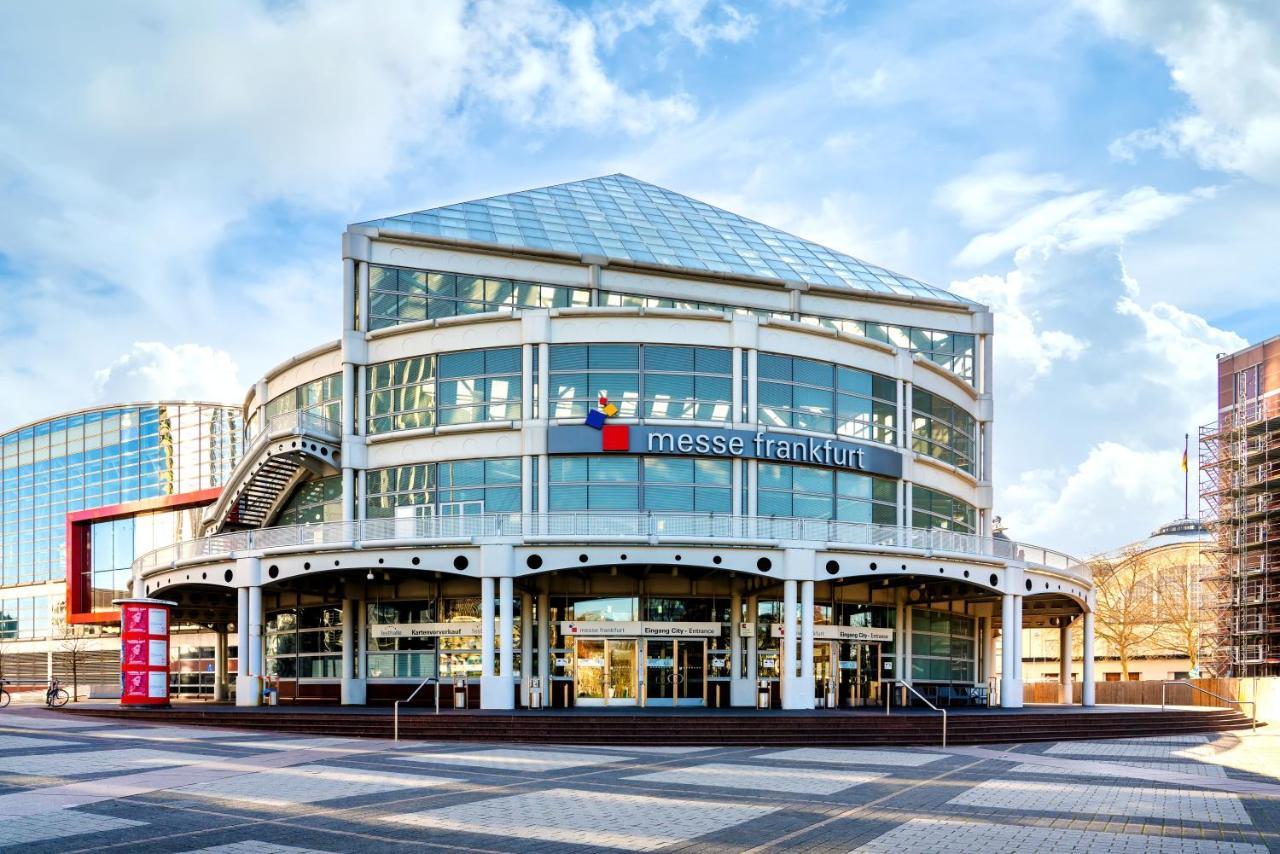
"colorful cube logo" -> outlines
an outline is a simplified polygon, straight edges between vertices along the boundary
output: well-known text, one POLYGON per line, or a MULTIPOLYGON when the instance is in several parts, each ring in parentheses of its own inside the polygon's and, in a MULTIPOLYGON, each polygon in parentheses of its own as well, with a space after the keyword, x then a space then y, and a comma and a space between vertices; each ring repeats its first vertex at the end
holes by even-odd
POLYGON ((610 425, 602 427, 602 449, 606 451, 625 452, 630 450, 629 427, 625 425, 610 425))
POLYGON ((600 410, 592 409, 587 414, 585 421, 585 425, 599 430, 605 426, 606 414, 600 410))

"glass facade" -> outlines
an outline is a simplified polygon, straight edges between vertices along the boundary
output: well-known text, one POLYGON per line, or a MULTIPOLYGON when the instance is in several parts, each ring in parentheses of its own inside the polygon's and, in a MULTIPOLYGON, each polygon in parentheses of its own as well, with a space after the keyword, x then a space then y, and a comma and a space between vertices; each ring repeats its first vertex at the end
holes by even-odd
POLYGON ((340 474, 304 483, 298 486, 285 504, 276 520, 272 524, 285 525, 340 521, 342 517, 342 479, 340 474))
POLYGON ((481 422, 519 420, 522 416, 522 360, 520 347, 474 350, 418 357, 379 364, 367 368, 367 431, 372 434, 399 430, 481 422))
POLYGON ((262 429, 264 416, 267 421, 281 415, 301 411, 332 422, 335 426, 341 423, 342 373, 335 373, 301 385, 274 397, 262 408, 252 414, 247 425, 247 435, 251 438, 262 429))
POLYGON ((802 465, 759 463, 757 477, 757 516, 795 517, 893 525, 897 524, 897 481, 857 473, 802 465))
POLYGON ((943 288, 931 286, 669 190, 619 174, 461 203, 363 223, 380 228, 496 245, 594 255, 691 270, 739 274, 844 288, 857 292, 918 296, 960 305, 970 302, 943 288))
POLYGON ((758 420, 764 426, 789 427, 839 435, 850 438, 893 444, 895 439, 897 387, 895 381, 881 375, 813 360, 760 352, 758 359, 758 420))
POLYGON ((731 461, 721 459, 690 459, 669 457, 609 456, 557 456, 550 459, 549 512, 582 511, 649 511, 731 513, 731 461))
POLYGON ((965 533, 974 533, 976 529, 976 507, 946 493, 926 488, 917 484, 912 486, 911 526, 921 528, 940 528, 965 533))
POLYGON ((977 428, 975 419, 961 408, 941 396, 913 387, 912 394, 912 447, 916 452, 923 453, 952 465, 972 475, 977 475, 976 442, 977 428))
POLYGON ((131 566, 135 558, 158 548, 198 536, 202 507, 152 511, 92 523, 88 526, 87 549, 87 570, 78 581, 82 584, 81 603, 92 611, 107 612, 116 610, 111 600, 130 596, 131 566))
POLYGON ((0 640, 40 639, 50 636, 50 602, 47 596, 15 597, 0 598, 0 640))
POLYGON ((397 516, 397 507, 419 507, 423 513, 465 513, 472 508, 489 513, 519 512, 521 505, 521 480, 520 459, 513 457, 402 466, 366 471, 366 508, 369 519, 397 516))
POLYGON ((61 417, 25 427, 0 437, 0 587, 66 577, 66 513, 139 500, 202 490, 223 485, 240 453, 242 428, 238 410, 210 405, 163 403, 105 408, 61 417))
POLYGON ((590 291, 585 289, 498 278, 483 277, 445 272, 416 270, 370 265, 369 328, 374 330, 411 322, 515 308, 554 308, 589 305, 590 291))
POLYGON ((974 621, 972 617, 947 612, 914 608, 911 613, 911 674, 913 681, 950 682, 973 682, 975 675, 975 642, 974 621))
POLYGON ((266 675, 285 679, 304 678, 336 678, 341 677, 342 613, 340 608, 331 606, 312 606, 268 612, 265 627, 266 675))
POLYGON ((658 345, 611 344, 573 345, 567 344, 550 347, 550 376, 551 418, 583 417, 603 393, 619 408, 618 416, 728 422, 732 413, 732 351, 724 348, 658 345))

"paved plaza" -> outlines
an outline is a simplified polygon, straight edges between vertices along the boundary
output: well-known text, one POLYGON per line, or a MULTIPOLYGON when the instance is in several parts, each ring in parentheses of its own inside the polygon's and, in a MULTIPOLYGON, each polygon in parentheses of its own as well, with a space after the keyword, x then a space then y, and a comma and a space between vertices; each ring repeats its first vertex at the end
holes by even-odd
POLYGON ((0 851, 226 852, 232 854, 440 850, 512 851, 652 851, 1013 852, 1227 852, 1241 854, 1280 850, 1280 736, 1269 732, 954 748, 888 749, 521 746, 380 741, 130 724, 14 707, 0 712, 0 851))

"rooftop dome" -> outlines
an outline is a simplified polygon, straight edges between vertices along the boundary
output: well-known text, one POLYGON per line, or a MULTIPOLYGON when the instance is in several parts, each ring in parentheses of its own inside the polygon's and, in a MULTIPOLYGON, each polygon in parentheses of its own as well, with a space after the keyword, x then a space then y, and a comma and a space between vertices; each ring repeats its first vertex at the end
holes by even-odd
POLYGON ((557 251, 687 270, 737 274, 846 289, 859 292, 930 299, 968 306, 977 304, 943 288, 929 285, 694 199, 621 173, 460 203, 364 222, 357 225, 499 246, 557 251))

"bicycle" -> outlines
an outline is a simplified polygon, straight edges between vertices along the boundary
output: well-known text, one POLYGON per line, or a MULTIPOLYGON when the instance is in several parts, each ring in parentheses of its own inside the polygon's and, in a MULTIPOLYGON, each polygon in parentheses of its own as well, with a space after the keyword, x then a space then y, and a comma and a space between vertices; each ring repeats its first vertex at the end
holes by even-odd
POLYGON ((47 707, 54 708, 64 706, 69 700, 69 694, 65 689, 61 688, 60 683, 57 679, 51 680, 47 690, 45 699, 47 707))
POLYGON ((7 680, 0 680, 0 708, 5 708, 10 702, 10 694, 4 689, 4 685, 10 684, 7 680))

